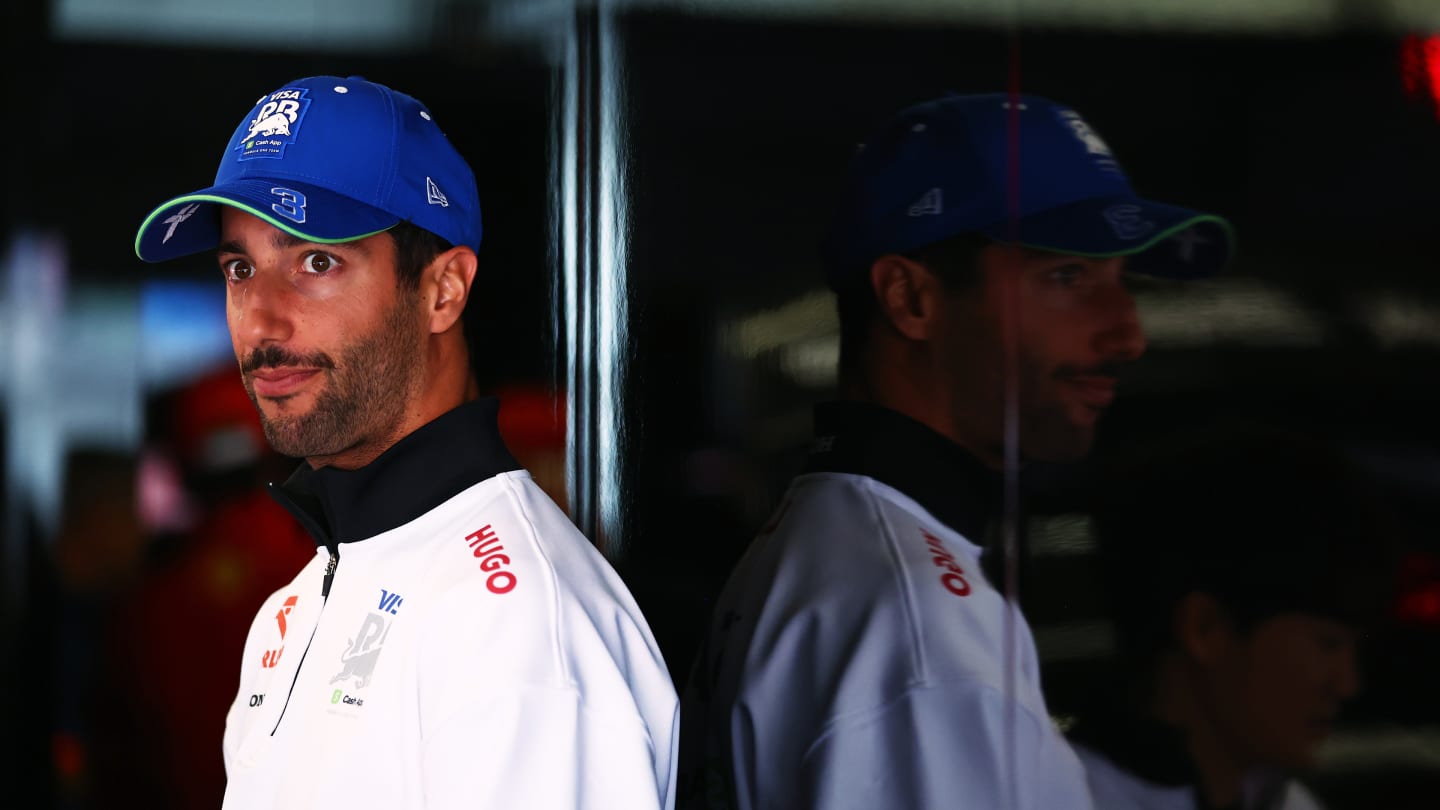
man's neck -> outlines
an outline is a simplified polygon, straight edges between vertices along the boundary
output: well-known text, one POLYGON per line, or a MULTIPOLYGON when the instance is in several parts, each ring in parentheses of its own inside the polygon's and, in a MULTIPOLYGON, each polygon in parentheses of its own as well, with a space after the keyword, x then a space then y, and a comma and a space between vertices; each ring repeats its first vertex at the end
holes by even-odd
POLYGON ((1152 714, 1163 722, 1185 732, 1186 745, 1200 779, 1199 788, 1202 792, 1209 807, 1230 807, 1241 799, 1245 769, 1232 755, 1215 724, 1215 713, 1208 709, 1185 663, 1172 654, 1163 658, 1157 669, 1156 686, 1151 706, 1152 714))
POLYGON ((351 470, 366 466, 420 427, 461 405, 479 398, 479 384, 467 365, 424 384, 418 395, 414 396, 395 424, 373 436, 364 437, 354 445, 334 454, 306 457, 305 461, 313 469, 328 466, 346 470, 351 470))
POLYGON ((869 374, 842 372, 838 390, 839 399, 867 403, 893 410, 919 422, 963 448, 983 465, 997 471, 1005 469, 1003 440, 979 441, 974 438, 974 431, 965 430, 956 417, 957 408, 952 407, 949 397, 940 392, 927 390, 906 375, 876 368, 869 374))

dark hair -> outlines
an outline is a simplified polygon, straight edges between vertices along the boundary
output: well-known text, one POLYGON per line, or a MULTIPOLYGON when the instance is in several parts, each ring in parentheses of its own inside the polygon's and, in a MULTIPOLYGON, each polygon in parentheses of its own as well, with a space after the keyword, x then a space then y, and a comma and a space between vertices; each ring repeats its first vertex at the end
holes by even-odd
POLYGON ((1288 433, 1247 427, 1161 443, 1141 456, 1113 465, 1101 478, 1103 489, 1092 513, 1101 578, 1115 627, 1120 663, 1132 672, 1144 672, 1159 654, 1173 645, 1174 609, 1187 594, 1201 592, 1217 598, 1240 633, 1277 614, 1292 611, 1322 616, 1363 627, 1380 618, 1388 602, 1391 566, 1399 525, 1378 491, 1345 456, 1330 446, 1288 433))
POLYGON ((451 248, 451 244, 437 235, 406 221, 403 221, 387 231, 393 239, 395 248, 397 282, 402 289, 413 290, 417 288, 423 271, 437 256, 451 248))
MULTIPOLYGON (((850 283, 836 290, 836 302, 840 331, 840 369, 842 374, 857 369, 868 340, 868 336, 879 309, 867 266, 850 274, 850 283)), ((938 277, 950 292, 965 292, 979 286, 978 253, 992 241, 978 234, 966 233, 899 254, 922 265, 938 277)))

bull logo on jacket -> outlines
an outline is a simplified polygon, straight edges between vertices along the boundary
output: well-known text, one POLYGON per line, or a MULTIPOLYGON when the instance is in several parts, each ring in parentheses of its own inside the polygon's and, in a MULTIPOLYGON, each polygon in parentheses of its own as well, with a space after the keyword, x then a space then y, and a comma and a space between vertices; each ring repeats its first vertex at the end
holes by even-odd
POLYGON ((403 598, 398 595, 382 589, 378 612, 368 613, 354 639, 347 639, 347 644, 340 657, 342 668, 331 680, 331 685, 349 679, 355 679, 354 688, 359 689, 368 686, 392 622, 389 616, 396 615, 403 598))

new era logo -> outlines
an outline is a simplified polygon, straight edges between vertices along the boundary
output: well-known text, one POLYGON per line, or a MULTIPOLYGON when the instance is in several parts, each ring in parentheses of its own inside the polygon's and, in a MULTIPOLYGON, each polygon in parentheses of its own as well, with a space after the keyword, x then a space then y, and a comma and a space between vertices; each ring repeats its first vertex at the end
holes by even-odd
POLYGON ((907 211, 907 216, 914 217, 937 215, 943 213, 943 194, 941 189, 937 187, 929 190, 911 205, 907 211))
POLYGON ((447 208, 449 204, 448 199, 433 180, 428 175, 426 179, 427 197, 428 203, 432 205, 439 205, 447 208))

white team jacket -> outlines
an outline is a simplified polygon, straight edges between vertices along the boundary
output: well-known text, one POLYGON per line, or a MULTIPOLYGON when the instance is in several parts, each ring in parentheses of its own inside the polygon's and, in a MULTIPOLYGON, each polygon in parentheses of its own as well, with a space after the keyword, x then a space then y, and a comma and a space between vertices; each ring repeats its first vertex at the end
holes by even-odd
POLYGON ((239 692, 227 718, 224 753, 228 777, 225 810, 304 808, 439 810, 467 808, 665 808, 673 802, 679 706, 653 637, 626 589, 604 560, 523 470, 510 469, 467 484, 477 469, 514 466, 494 430, 494 403, 481 401, 452 411, 399 443, 360 478, 322 489, 318 501, 296 513, 309 524, 325 514, 339 559, 324 597, 330 553, 324 545, 293 582, 265 601, 252 626, 243 654, 239 692), (361 541, 344 542, 344 535, 437 497, 412 519, 361 541), (348 523, 336 513, 347 507, 369 517, 348 523), (492 455, 479 465, 454 458, 467 454, 492 455))
MULTIPOLYGON (((1042 695, 1033 640, 1022 614, 987 582, 978 563, 981 549, 897 488, 860 473, 816 472, 795 479, 770 526, 757 538, 733 574, 716 607, 711 635, 686 695, 685 806, 736 807, 746 810, 809 808, 957 808, 1061 810, 1091 807, 1081 764, 1051 723, 1042 695), (1013 679, 1007 676, 1004 652, 1014 652, 1013 679)), ((847 443, 851 431, 871 432, 847 453, 861 461, 856 467, 888 468, 892 479, 916 480, 916 488, 963 498, 963 481, 945 478, 944 461, 928 464, 926 458, 960 451, 929 446, 945 440, 896 414, 847 403, 841 409, 839 436, 825 436, 826 411, 816 414, 823 451, 847 443)))
MULTIPOLYGON (((1108 810, 1201 810, 1202 806, 1198 800, 1193 785, 1163 785, 1148 781, 1128 771, 1103 754, 1082 744, 1074 743, 1074 749, 1085 767, 1096 807, 1108 810)), ((1264 810, 1321 810, 1321 804, 1301 785, 1291 779, 1265 788, 1275 788, 1275 799, 1263 804, 1264 810)), ((1247 807, 1256 807, 1257 803, 1251 802, 1247 807)))

